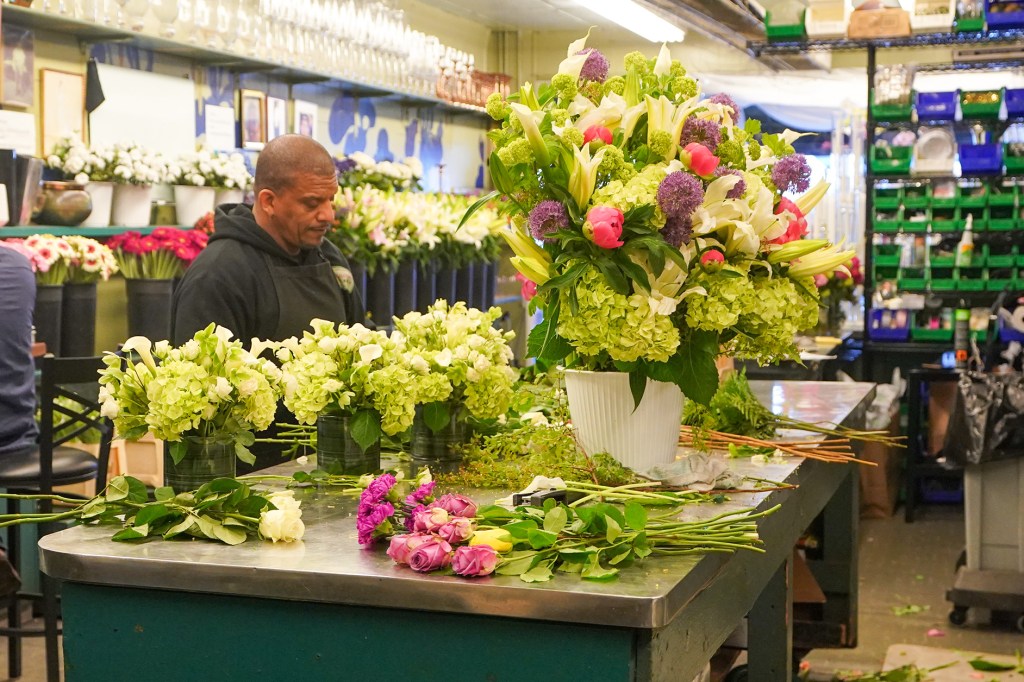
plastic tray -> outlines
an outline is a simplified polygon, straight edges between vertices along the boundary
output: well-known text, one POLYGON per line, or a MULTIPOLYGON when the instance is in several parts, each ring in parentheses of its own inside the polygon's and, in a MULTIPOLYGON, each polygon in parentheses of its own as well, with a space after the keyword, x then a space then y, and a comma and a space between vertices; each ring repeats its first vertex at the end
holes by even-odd
POLYGON ((871 147, 870 152, 870 165, 872 172, 879 174, 904 175, 909 175, 913 150, 911 146, 891 147, 891 155, 878 154, 879 147, 871 147))
POLYGON ((998 184, 994 184, 989 193, 988 200, 988 205, 991 207, 1014 206, 1016 204, 1017 196, 1019 189, 1015 186, 1007 186, 998 184))
POLYGON ((900 206, 903 195, 903 189, 900 187, 875 187, 873 191, 873 204, 875 208, 884 209, 896 209, 900 206))
POLYGON ((1016 217, 1017 209, 1012 206, 992 206, 988 208, 989 213, 988 228, 991 231, 1011 231, 1016 229, 1018 221, 1016 217))
POLYGON ((916 341, 950 341, 953 337, 953 330, 949 329, 932 329, 915 327, 911 329, 911 338, 916 341))
POLYGON ((1015 174, 1024 173, 1024 157, 1016 156, 1010 156, 1008 153, 1004 155, 1004 161, 1006 165, 1006 170, 1007 174, 1015 174))
POLYGON ((952 196, 935 196, 935 188, 936 184, 945 184, 938 181, 933 181, 928 188, 928 194, 931 208, 951 208, 957 206, 957 190, 955 182, 953 184, 953 191, 952 196))
POLYGON ((1004 289, 1014 289, 1016 285, 1016 278, 1010 278, 1008 279, 1002 279, 986 280, 986 290, 991 291, 1001 291, 1004 289))
POLYGON ((997 144, 963 145, 959 146, 959 155, 962 173, 966 175, 971 174, 999 174, 1002 170, 1002 150, 1001 145, 997 144))
POLYGON ((877 265, 882 266, 898 266, 900 261, 902 245, 898 244, 876 244, 874 248, 873 262, 877 265))
POLYGON ((1024 89, 1006 89, 1004 95, 1004 100, 1006 107, 1007 117, 1011 118, 1024 116, 1024 89))
POLYGON ((933 232, 943 232, 954 231, 962 229, 960 218, 960 208, 943 208, 937 209, 933 208, 932 211, 931 223, 933 232))
POLYGON ((985 13, 987 26, 989 31, 997 31, 1007 29, 1024 28, 1024 11, 1002 12, 993 11, 993 6, 1008 3, 995 0, 986 0, 986 9, 985 13))
POLYGON ((983 269, 975 266, 968 269, 975 277, 966 278, 962 278, 965 268, 957 269, 957 290, 962 291, 984 291, 986 287, 986 281, 983 274, 983 269))
POLYGON ((999 90, 965 91, 960 91, 960 103, 962 115, 964 119, 977 118, 998 118, 1001 107, 1003 93, 1001 89, 999 90), (997 93, 996 101, 992 102, 974 103, 965 101, 973 94, 979 93, 997 93))
POLYGON ((929 192, 929 185, 917 185, 905 186, 903 190, 903 205, 907 208, 917 209, 918 208, 926 208, 930 205, 929 192))
POLYGON ((871 113, 873 118, 877 121, 908 121, 912 119, 915 97, 914 91, 911 91, 909 101, 905 104, 895 104, 889 103, 879 104, 874 102, 872 91, 871 104, 871 113))
POLYGON ((1018 252, 1017 246, 1012 246, 1009 253, 1004 252, 992 254, 993 247, 989 244, 985 244, 982 249, 983 253, 984 263, 989 267, 1010 267, 1015 266, 1018 252))
POLYGON ((957 287, 957 280, 950 278, 939 278, 937 279, 933 278, 930 283, 932 291, 955 291, 957 287))
POLYGON ((954 30, 957 32, 979 32, 984 30, 985 26, 985 19, 983 15, 978 17, 972 17, 962 18, 958 17, 954 22, 954 30))
POLYGON ((957 198, 956 205, 965 208, 980 208, 986 206, 989 193, 989 189, 986 183, 979 186, 967 185, 958 185, 957 190, 957 198))
POLYGON ((930 121, 939 122, 952 121, 955 117, 958 95, 958 91, 950 92, 918 92, 916 98, 916 106, 918 122, 922 123, 930 121))
POLYGON ((877 232, 895 232, 899 231, 900 226, 903 216, 903 209, 899 209, 895 211, 883 211, 882 214, 892 214, 893 218, 885 218, 881 219, 878 217, 879 213, 877 211, 873 223, 873 229, 877 232))
POLYGON ((800 23, 794 24, 772 24, 772 12, 766 12, 765 17, 765 34, 769 42, 786 42, 798 40, 804 37, 806 33, 804 23, 805 11, 801 11, 800 23))
POLYGON ((908 322, 907 326, 895 328, 881 327, 877 326, 881 321, 886 313, 893 314, 895 311, 872 309, 869 316, 868 333, 870 339, 884 341, 906 341, 909 337, 910 332, 909 321, 911 313, 906 311, 908 322))

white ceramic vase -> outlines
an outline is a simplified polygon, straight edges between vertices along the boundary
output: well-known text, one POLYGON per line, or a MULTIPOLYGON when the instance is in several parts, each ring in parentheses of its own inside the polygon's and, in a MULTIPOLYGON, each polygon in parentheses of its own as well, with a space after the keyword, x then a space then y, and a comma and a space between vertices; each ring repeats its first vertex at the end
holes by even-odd
POLYGON ((150 225, 152 204, 152 187, 147 185, 117 184, 114 189, 111 225, 121 227, 144 227, 150 225))
POLYGON ((677 451, 684 396, 677 385, 648 379, 645 392, 640 404, 635 410, 627 373, 565 370, 565 381, 571 419, 581 445, 588 454, 607 453, 624 465, 638 472, 673 461, 677 451))
POLYGON ((242 189, 216 189, 215 206, 219 206, 222 204, 233 204, 242 203, 244 196, 242 189))
POLYGON ((83 227, 108 227, 111 223, 111 211, 114 186, 113 182, 87 182, 84 189, 89 193, 92 201, 92 210, 89 216, 79 225, 83 227))
POLYGON ((215 206, 216 190, 211 187, 207 187, 180 185, 174 185, 174 195, 177 224, 188 227, 193 226, 207 214, 212 212, 215 206))

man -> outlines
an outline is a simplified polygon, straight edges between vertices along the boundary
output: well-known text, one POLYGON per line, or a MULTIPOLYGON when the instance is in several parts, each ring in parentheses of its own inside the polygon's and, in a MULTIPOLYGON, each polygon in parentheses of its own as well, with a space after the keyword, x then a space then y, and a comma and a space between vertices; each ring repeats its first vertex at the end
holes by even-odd
POLYGON ((244 204, 218 206, 215 216, 215 229, 207 247, 191 265, 176 290, 172 303, 172 342, 179 346, 212 322, 224 326, 246 343, 254 337, 277 341, 302 334, 314 317, 347 324, 364 321, 364 312, 345 257, 324 236, 335 220, 333 201, 338 185, 334 162, 327 150, 312 138, 291 134, 272 139, 259 155, 254 180, 255 204, 251 209, 244 204))

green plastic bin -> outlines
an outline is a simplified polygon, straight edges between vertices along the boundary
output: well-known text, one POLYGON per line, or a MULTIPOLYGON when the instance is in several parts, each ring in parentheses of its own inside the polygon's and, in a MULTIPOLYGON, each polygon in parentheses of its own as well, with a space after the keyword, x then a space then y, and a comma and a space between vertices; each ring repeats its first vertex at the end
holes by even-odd
POLYGON ((873 229, 877 232, 898 232, 903 216, 903 209, 898 209, 894 211, 876 211, 873 223, 873 229))
POLYGON ((929 184, 928 190, 929 202, 930 207, 935 208, 949 208, 957 206, 957 186, 955 181, 942 181, 936 180, 929 184), (937 186, 942 186, 947 187, 947 193, 937 195, 937 186))
POLYGON ((876 265, 883 266, 898 266, 900 261, 902 245, 898 244, 877 244, 872 248, 874 249, 873 260, 876 265))
POLYGON ((884 186, 882 187, 875 187, 873 191, 873 204, 875 208, 884 209, 897 209, 901 206, 903 191, 902 187, 896 186, 884 186))
POLYGON ((1024 156, 1009 156, 1009 144, 1004 144, 1004 152, 1003 156, 1005 168, 1007 174, 1019 174, 1024 173, 1024 156))
POLYGON ((799 23, 791 24, 772 24, 772 12, 765 12, 765 31, 766 37, 769 42, 790 42, 802 40, 806 37, 805 22, 805 11, 801 11, 799 23))
POLYGON ((998 118, 1003 99, 1004 89, 1000 89, 973 91, 961 91, 960 96, 961 111, 964 119, 979 118, 998 118), (995 95, 994 101, 990 102, 969 102, 967 100, 976 95, 987 95, 991 93, 995 95))
POLYGON ((1014 245, 1009 253, 992 253, 993 247, 989 244, 985 244, 982 249, 984 262, 988 267, 1011 267, 1015 265, 1018 253, 1018 247, 1014 245))
POLYGON ((911 328, 911 339, 917 341, 950 341, 953 337, 953 330, 949 329, 939 329, 919 328, 915 326, 911 328))
POLYGON ((980 32, 984 30, 985 26, 985 20, 983 16, 974 17, 956 18, 954 24, 954 30, 957 32, 980 32))
POLYGON ((991 207, 1013 206, 1017 203, 1018 187, 1014 185, 1006 185, 996 182, 990 188, 988 199, 988 205, 991 207))
POLYGON ((989 209, 986 207, 970 207, 968 208, 961 208, 959 217, 960 219, 957 229, 964 229, 968 215, 973 215, 972 229, 975 233, 989 230, 989 209))
POLYGON ((913 104, 916 98, 916 93, 912 90, 906 103, 905 104, 893 103, 875 103, 874 98, 874 92, 872 91, 870 104, 872 116, 876 121, 889 122, 907 121, 911 120, 913 112, 913 104))
POLYGON ((928 281, 927 269, 920 267, 914 267, 912 268, 901 268, 899 271, 898 283, 900 290, 911 291, 923 291, 927 289, 928 281))
POLYGON ((990 206, 988 209, 989 213, 988 228, 991 231, 1011 231, 1017 229, 1017 208, 1011 205, 1007 206, 990 206))
POLYGON ((932 208, 931 224, 933 232, 941 232, 958 231, 963 228, 960 219, 960 209, 955 207, 942 207, 936 208, 932 208))
POLYGON ((906 185, 903 190, 903 205, 909 209, 915 209, 928 208, 930 204, 929 192, 930 186, 923 184, 906 185))
POLYGON ((902 147, 871 147, 869 161, 872 172, 882 175, 908 175, 910 171, 913 147, 906 146, 902 147))
POLYGON ((986 206, 988 202, 989 190, 987 183, 958 185, 957 190, 957 205, 962 208, 982 208, 986 206))
POLYGON ((960 268, 956 270, 957 285, 956 289, 960 291, 984 291, 986 287, 985 274, 984 268, 976 266, 960 268))

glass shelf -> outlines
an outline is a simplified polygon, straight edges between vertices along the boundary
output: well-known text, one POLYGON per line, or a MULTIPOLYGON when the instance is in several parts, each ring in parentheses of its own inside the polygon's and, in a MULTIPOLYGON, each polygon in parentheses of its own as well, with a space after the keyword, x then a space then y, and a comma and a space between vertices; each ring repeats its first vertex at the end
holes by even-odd
POLYGON ((262 73, 290 84, 311 83, 331 84, 352 96, 389 99, 408 106, 431 106, 454 113, 487 116, 483 107, 444 100, 436 97, 387 89, 383 87, 340 78, 334 75, 280 64, 262 59, 146 34, 9 4, 2 4, 3 22, 33 29, 49 31, 76 38, 80 43, 87 44, 114 42, 131 45, 158 53, 187 59, 211 66, 226 68, 237 73, 262 73))

